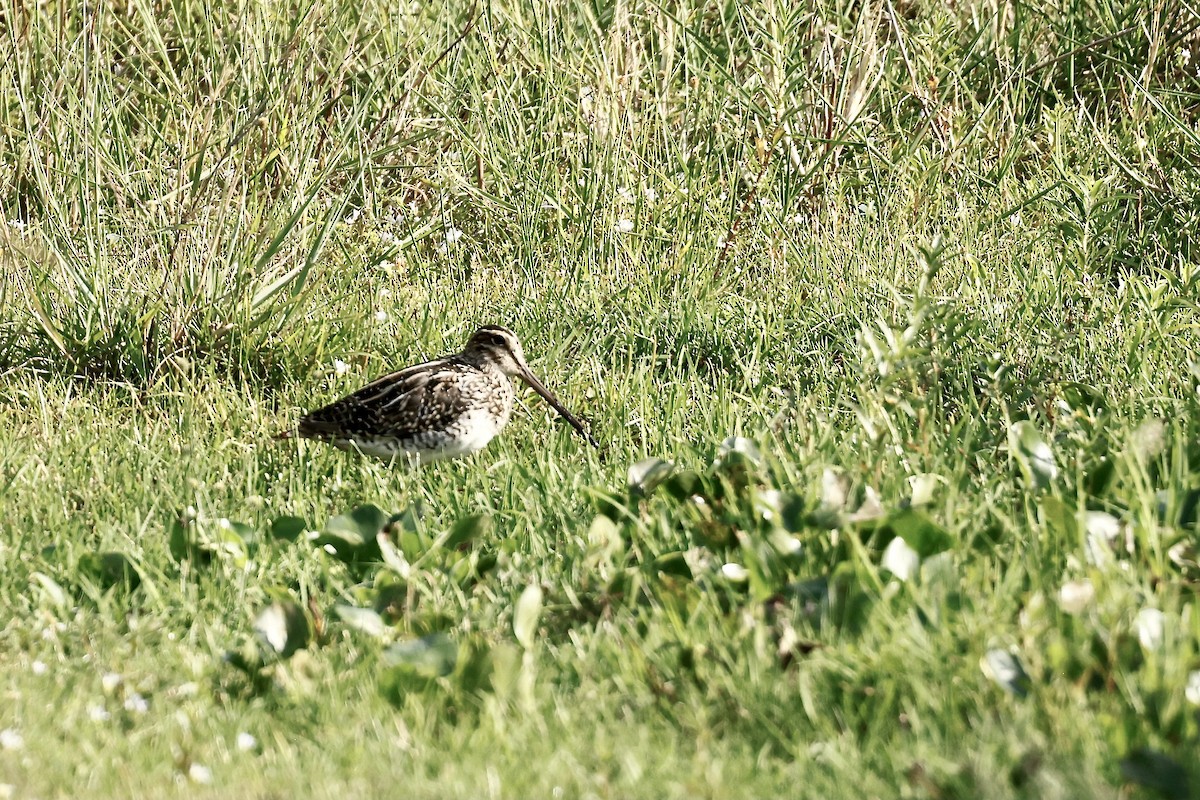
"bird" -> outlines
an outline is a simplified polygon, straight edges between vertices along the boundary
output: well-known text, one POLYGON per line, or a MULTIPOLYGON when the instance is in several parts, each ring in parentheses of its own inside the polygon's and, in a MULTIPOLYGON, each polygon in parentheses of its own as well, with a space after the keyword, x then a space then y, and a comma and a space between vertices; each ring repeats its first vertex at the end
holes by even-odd
POLYGON ((411 366, 378 378, 352 394, 301 416, 294 431, 287 431, 276 438, 287 439, 295 437, 328 442, 337 448, 389 460, 403 459, 416 465, 466 456, 482 450, 508 424, 517 395, 510 378, 518 377, 539 393, 593 448, 600 446, 584 426, 533 374, 526 362, 519 339, 510 329, 497 325, 487 325, 475 331, 461 352, 411 366))

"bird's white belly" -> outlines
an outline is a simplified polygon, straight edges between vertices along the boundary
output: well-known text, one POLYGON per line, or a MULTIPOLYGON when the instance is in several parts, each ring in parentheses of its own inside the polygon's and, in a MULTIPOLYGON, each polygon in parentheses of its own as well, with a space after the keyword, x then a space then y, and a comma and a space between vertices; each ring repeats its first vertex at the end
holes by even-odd
POLYGON ((419 456, 422 462, 458 457, 471 454, 483 449, 502 429, 507 422, 506 418, 500 419, 482 408, 469 412, 461 417, 455 426, 457 430, 439 446, 422 451, 419 456))
POLYGON ((388 460, 407 461, 414 464, 430 462, 473 454, 484 448, 506 425, 509 416, 497 417, 484 409, 471 410, 458 418, 448 430, 424 432, 413 440, 403 441, 388 436, 358 436, 353 439, 333 439, 332 443, 338 448, 388 460))

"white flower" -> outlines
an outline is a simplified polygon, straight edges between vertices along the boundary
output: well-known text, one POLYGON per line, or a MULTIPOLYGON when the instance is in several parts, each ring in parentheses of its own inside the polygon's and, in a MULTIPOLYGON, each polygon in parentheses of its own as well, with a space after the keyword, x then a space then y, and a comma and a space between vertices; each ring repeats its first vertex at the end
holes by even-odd
POLYGON ((744 566, 731 562, 724 564, 721 568, 721 573, 727 580, 735 582, 745 582, 748 578, 748 572, 744 566))
POLYGON ((658 198, 658 194, 656 190, 652 187, 646 187, 643 192, 645 198, 647 202, 651 203, 655 202, 658 198))
POLYGON ((388 319, 388 313, 384 310, 379 310, 375 312, 374 317, 375 321, 380 324, 386 323, 388 319))
POLYGON ((120 674, 112 672, 102 675, 102 687, 105 693, 112 693, 122 682, 122 678, 120 674))
POLYGON ((628 219, 620 219, 616 226, 616 230, 620 233, 631 233, 634 229, 634 223, 628 219))
POLYGON ((238 733, 236 737, 236 746, 238 750, 245 751, 253 750, 259 745, 256 739, 252 734, 243 731, 238 733))
POLYGON ((344 224, 348 225, 352 225, 357 222, 361 215, 361 209, 355 207, 343 220, 344 224))
POLYGON ((350 372, 351 368, 349 364, 341 359, 335 359, 333 363, 335 375, 340 377, 350 372))
POLYGON ((1095 597, 1095 589, 1092 583, 1087 580, 1066 582, 1060 589, 1059 600, 1060 608, 1068 614, 1079 614, 1089 606, 1095 597))
POLYGON ((624 203, 630 203, 634 202, 634 198, 633 194, 629 188, 624 186, 622 186, 617 188, 617 195, 619 200, 624 203))
POLYGON ((48 670, 48 666, 41 660, 34 660, 31 665, 31 669, 34 674, 40 676, 46 674, 48 670))
POLYGON ((1194 705, 1200 706, 1200 670, 1190 672, 1185 690, 1185 696, 1188 701, 1194 705))
POLYGON ((128 711, 135 713, 142 714, 146 713, 149 709, 149 705, 148 701, 144 696, 137 692, 132 692, 126 696, 124 703, 124 708, 128 711))
POLYGON ((1145 650, 1156 650, 1162 646, 1165 634, 1165 615, 1160 609, 1146 608, 1140 611, 1135 619, 1135 628, 1139 641, 1145 650))
POLYGON ((111 717, 111 713, 103 706, 98 704, 94 704, 88 707, 87 713, 90 719, 94 722, 103 722, 108 721, 111 717))
POLYGON ((211 783, 213 777, 211 769, 199 763, 193 763, 189 766, 188 773, 188 778, 195 783, 207 785, 211 783))
POLYGON ((451 245, 458 241, 462 237, 463 232, 455 227, 450 227, 445 232, 445 240, 447 245, 451 245))
POLYGON ((23 736, 17 730, 10 728, 0 730, 0 749, 7 750, 17 750, 22 748, 24 744, 23 736))
POLYGON ((918 571, 920 564, 920 556, 903 538, 896 536, 886 547, 881 560, 881 567, 890 572, 898 579, 903 582, 910 580, 918 571))

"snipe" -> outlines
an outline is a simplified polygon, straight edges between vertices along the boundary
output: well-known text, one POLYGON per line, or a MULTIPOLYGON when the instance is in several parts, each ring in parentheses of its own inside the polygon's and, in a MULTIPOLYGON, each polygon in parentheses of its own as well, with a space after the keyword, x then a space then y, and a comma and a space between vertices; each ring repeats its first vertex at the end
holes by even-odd
POLYGON ((301 417, 295 432, 287 432, 279 438, 301 437, 328 442, 339 448, 388 459, 404 458, 421 463, 462 456, 479 451, 504 428, 510 418, 516 396, 510 377, 521 377, 594 447, 600 446, 573 414, 533 375, 526 363, 520 343, 513 332, 501 326, 485 326, 473 333, 462 352, 400 370, 380 378, 348 396, 301 417))

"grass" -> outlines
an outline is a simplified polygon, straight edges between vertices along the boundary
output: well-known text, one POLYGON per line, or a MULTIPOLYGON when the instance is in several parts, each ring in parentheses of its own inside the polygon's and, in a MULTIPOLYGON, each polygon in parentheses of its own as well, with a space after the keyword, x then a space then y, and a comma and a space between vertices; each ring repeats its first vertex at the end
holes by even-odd
POLYGON ((1198 30, 1194 6, 1101 0, 1067 4, 791 3, 245 3, 235 7, 131 2, 106 6, 0 4, 0 309, 0 673, 0 796, 239 796, 638 797, 1190 797, 1198 791, 1200 620, 1195 613, 1200 465, 1198 30), (518 332, 537 372, 607 445, 594 453, 531 394, 507 431, 475 458, 410 471, 271 436, 311 409, 394 367, 457 349, 476 325, 499 322, 518 332))

